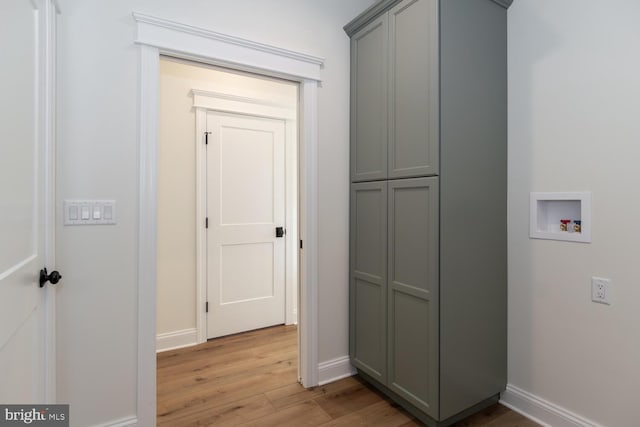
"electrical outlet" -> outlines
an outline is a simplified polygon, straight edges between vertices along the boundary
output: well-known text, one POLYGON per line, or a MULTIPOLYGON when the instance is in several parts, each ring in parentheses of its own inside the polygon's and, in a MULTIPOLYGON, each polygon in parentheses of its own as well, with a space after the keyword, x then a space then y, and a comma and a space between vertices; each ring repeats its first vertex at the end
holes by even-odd
POLYGON ((611 298, 610 279, 597 277, 592 277, 592 301, 598 303, 610 305, 611 303, 611 298))

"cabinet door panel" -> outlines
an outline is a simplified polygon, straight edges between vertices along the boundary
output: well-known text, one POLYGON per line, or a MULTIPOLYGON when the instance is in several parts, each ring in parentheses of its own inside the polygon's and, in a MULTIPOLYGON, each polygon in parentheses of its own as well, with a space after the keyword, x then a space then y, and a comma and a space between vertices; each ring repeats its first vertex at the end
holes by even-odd
POLYGON ((388 387, 434 418, 438 418, 438 274, 438 177, 388 181, 388 309, 389 313, 388 326, 389 331, 388 348, 388 387))
POLYGON ((389 121, 388 174, 389 178, 434 175, 438 174, 439 121, 438 44, 438 21, 437 0, 404 0, 389 11, 389 72, 390 76, 389 95, 389 121))
POLYGON ((351 92, 351 177, 352 181, 361 181, 381 179, 387 178, 387 84, 388 80, 387 67, 387 48, 388 40, 387 17, 384 15, 372 22, 353 36, 351 42, 352 67, 351 92))
POLYGON ((386 256, 387 236, 386 232, 387 222, 387 182, 366 183, 352 184, 351 190, 350 239, 350 354, 353 365, 382 382, 386 381, 387 291, 387 269, 386 256))
POLYGON ((391 343, 393 350, 392 384, 396 390, 401 390, 404 396, 411 396, 417 401, 427 405, 431 402, 429 394, 429 388, 435 379, 430 376, 429 361, 432 356, 431 350, 437 343, 431 342, 427 327, 430 321, 430 313, 432 302, 421 295, 413 295, 395 287, 390 293, 393 318, 391 324, 393 328, 390 333, 391 343))
POLYGON ((353 326, 354 332, 351 339, 351 344, 353 348, 352 356, 353 364, 378 380, 385 381, 386 375, 386 344, 385 340, 386 320, 383 316, 386 298, 383 294, 383 287, 373 282, 353 277, 352 290, 354 307, 353 314, 353 326))

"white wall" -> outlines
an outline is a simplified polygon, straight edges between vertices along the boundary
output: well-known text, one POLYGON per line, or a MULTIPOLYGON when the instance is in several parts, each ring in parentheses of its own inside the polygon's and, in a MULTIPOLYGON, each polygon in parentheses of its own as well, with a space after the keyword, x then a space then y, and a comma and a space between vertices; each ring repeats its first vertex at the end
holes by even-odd
MULTIPOLYGON (((297 106, 298 93, 296 83, 254 77, 246 74, 231 73, 203 65, 198 65, 163 57, 160 62, 160 80, 158 200, 158 233, 157 334, 169 334, 196 329, 196 153, 195 146, 196 117, 191 90, 197 89, 263 100, 294 110, 297 106)), ((196 339, 195 335, 185 334, 185 337, 176 342, 163 340, 168 346, 189 344, 184 339, 196 339)))
POLYGON ((58 286, 58 400, 71 404, 73 426, 86 426, 109 422, 136 415, 137 265, 137 129, 138 49, 133 43, 135 26, 130 12, 136 11, 327 58, 319 95, 319 231, 320 239, 319 258, 320 362, 346 355, 348 351, 347 303, 348 287, 348 159, 349 40, 342 30, 344 24, 371 4, 374 0, 270 0, 239 0, 223 2, 156 0, 116 0, 108 1, 60 0, 58 87, 58 158, 57 185, 58 213, 63 199, 88 198, 116 199, 118 225, 106 227, 63 227, 59 219, 57 230, 57 262, 65 281, 58 286))
POLYGON ((600 425, 615 427, 637 427, 640 377, 640 267, 638 245, 640 238, 640 201, 637 175, 640 152, 640 3, 636 0, 586 1, 580 0, 516 0, 508 11, 509 100, 509 383, 525 391, 600 425), (575 191, 593 191, 592 244, 529 240, 529 191, 575 191), (610 307, 590 302, 590 276, 612 278, 613 303, 610 307))

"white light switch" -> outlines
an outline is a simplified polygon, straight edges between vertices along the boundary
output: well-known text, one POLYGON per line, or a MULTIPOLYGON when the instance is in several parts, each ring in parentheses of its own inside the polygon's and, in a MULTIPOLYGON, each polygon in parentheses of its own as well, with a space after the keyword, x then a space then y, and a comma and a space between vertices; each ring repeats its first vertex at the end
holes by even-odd
POLYGON ((78 207, 76 206, 69 206, 68 209, 68 218, 71 220, 77 220, 78 218, 78 207))
POLYGON ((115 200, 64 200, 64 225, 112 225, 116 224, 115 200))

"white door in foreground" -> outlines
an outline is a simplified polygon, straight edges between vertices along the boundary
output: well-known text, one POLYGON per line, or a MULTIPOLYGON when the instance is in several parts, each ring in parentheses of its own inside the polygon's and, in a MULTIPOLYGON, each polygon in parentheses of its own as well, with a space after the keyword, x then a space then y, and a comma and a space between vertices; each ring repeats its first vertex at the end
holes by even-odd
POLYGON ((207 130, 210 134, 207 150, 207 214, 208 218, 207 241, 207 292, 209 309, 207 319, 208 339, 284 323, 285 319, 285 240, 276 229, 285 225, 285 121, 216 112, 209 112, 207 116, 207 130))
POLYGON ((0 78, 0 206, 0 404, 44 404, 46 399, 45 380, 46 376, 45 307, 46 289, 39 287, 39 272, 45 264, 45 220, 44 211, 45 191, 45 166, 44 139, 39 132, 39 104, 37 91, 38 67, 38 23, 42 19, 30 1, 13 1, 4 3, 0 16, 0 50, 3 56, 3 66, 0 78))

